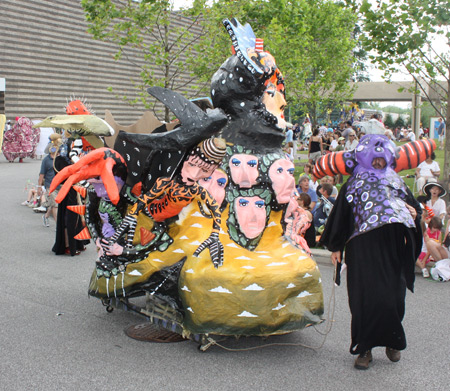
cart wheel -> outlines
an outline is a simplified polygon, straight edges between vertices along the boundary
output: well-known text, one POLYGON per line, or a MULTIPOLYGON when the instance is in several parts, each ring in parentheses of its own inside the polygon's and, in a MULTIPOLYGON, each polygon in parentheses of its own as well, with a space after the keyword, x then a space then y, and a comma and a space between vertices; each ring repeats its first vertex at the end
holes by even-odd
POLYGON ((204 353, 205 353, 208 348, 209 348, 209 344, 200 344, 202 345, 198 345, 197 348, 199 352, 204 353))
POLYGON ((111 306, 108 306, 107 305, 106 310, 108 313, 112 313, 114 310, 115 309, 111 306))

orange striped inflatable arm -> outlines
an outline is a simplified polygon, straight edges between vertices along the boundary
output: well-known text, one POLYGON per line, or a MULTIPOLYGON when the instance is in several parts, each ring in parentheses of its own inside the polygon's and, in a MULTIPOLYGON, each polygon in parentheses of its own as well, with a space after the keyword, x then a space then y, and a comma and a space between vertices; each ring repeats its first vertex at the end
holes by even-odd
POLYGON ((340 151, 330 153, 323 156, 318 159, 313 169, 313 175, 318 179, 322 178, 326 176, 334 176, 338 174, 347 175, 351 175, 356 164, 355 158, 354 151, 340 151))
POLYGON ((406 169, 416 168, 422 161, 426 160, 436 148, 436 144, 434 140, 430 139, 424 139, 406 143, 398 148, 399 156, 396 160, 396 164, 395 171, 399 172, 406 169))

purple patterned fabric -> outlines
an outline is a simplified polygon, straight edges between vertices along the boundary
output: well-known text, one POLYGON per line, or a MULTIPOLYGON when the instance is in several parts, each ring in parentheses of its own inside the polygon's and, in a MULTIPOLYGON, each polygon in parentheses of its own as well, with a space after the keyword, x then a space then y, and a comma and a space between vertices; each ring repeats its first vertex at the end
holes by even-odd
POLYGON ((413 228, 415 224, 410 213, 406 207, 407 188, 404 182, 394 170, 396 155, 396 151, 385 136, 379 135, 367 135, 362 137, 355 151, 355 159, 357 164, 352 175, 349 179, 346 197, 352 208, 355 219, 355 230, 349 239, 388 223, 400 223, 413 228), (381 169, 372 168, 372 160, 381 156, 387 163, 385 168, 381 169))

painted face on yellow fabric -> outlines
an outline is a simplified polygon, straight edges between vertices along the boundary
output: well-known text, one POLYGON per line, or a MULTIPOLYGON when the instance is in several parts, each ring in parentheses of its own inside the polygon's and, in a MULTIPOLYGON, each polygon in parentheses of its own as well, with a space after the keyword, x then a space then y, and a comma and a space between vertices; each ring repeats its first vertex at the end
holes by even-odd
POLYGON ((253 239, 259 236, 264 230, 266 222, 266 209, 264 200, 256 196, 251 197, 238 197, 235 201, 235 208, 237 220, 241 232, 249 239, 253 239))
POLYGON ((229 163, 230 171, 233 182, 238 185, 242 188, 249 188, 257 184, 258 172, 258 158, 253 155, 240 154, 236 154, 231 157, 229 163))
POLYGON ((188 159, 184 162, 182 167, 181 172, 182 181, 187 185, 192 185, 196 182, 211 175, 217 167, 217 165, 210 164, 205 162, 199 157, 195 155, 190 155, 188 159))
POLYGON ((269 169, 269 177, 272 182, 272 187, 275 193, 277 202, 281 204, 288 203, 295 188, 294 168, 294 164, 290 161, 286 159, 279 159, 272 164, 269 169))
POLYGON ((206 189, 219 205, 221 205, 225 197, 225 188, 227 184, 228 180, 226 173, 219 169, 214 171, 211 176, 202 179, 198 182, 200 186, 206 189))

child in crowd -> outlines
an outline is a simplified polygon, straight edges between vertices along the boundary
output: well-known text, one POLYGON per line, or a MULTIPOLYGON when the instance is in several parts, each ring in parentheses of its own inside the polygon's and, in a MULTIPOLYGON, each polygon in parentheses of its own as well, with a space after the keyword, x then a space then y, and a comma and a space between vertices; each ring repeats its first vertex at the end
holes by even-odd
POLYGON ((426 204, 428 200, 428 197, 424 195, 420 195, 416 198, 419 203, 420 203, 423 210, 423 213, 422 218, 427 225, 431 219, 432 218, 434 217, 434 213, 432 209, 428 206, 426 204))
POLYGON ((310 226, 303 235, 309 247, 311 248, 315 247, 316 243, 315 227, 314 226, 313 217, 311 211, 311 197, 306 193, 300 193, 297 198, 297 201, 298 205, 309 213, 311 224, 310 226))
POLYGON ((286 153, 286 158, 290 160, 292 162, 294 162, 294 143, 290 141, 290 142, 287 143, 284 149, 285 155, 286 153))
POLYGON ((21 203, 21 205, 30 207, 31 208, 36 208, 40 206, 41 201, 41 197, 39 193, 38 189, 29 179, 25 188, 25 191, 28 191, 27 200, 21 203))
POLYGON ((441 245, 442 241, 442 237, 441 232, 443 226, 441 221, 439 217, 435 216, 429 220, 428 227, 425 231, 425 226, 422 227, 424 232, 423 245, 422 250, 416 263, 422 270, 422 274, 424 278, 428 278, 430 275, 428 270, 425 265, 430 262, 430 253, 427 249, 427 244, 430 240, 440 244, 441 245))

